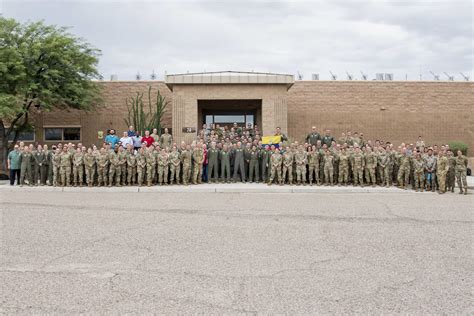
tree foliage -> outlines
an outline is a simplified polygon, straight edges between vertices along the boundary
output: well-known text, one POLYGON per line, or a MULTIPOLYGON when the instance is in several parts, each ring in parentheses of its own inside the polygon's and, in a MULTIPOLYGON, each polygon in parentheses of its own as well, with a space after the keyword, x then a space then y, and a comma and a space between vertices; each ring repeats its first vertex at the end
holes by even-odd
POLYGON ((39 108, 43 111, 47 111, 57 108, 69 108, 89 110, 100 102, 99 87, 91 80, 99 77, 97 67, 100 51, 92 46, 83 39, 69 33, 67 28, 47 25, 42 22, 37 22, 22 24, 12 19, 8 19, 0 16, 0 137, 3 154, 7 153, 8 138, 11 134, 17 137, 21 131, 28 127, 30 122, 29 117, 34 107, 39 108))

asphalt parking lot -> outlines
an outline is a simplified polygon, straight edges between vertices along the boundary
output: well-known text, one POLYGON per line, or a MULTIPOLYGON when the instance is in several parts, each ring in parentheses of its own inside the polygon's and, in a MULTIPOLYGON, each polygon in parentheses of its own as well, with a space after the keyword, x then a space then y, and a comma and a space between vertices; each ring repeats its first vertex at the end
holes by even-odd
POLYGON ((363 193, 336 190, 316 193, 296 193, 129 192, 126 188, 107 191, 79 190, 64 191, 44 189, 19 190, 4 187, 0 190, 1 202, 1 313, 95 313, 233 314, 274 313, 297 314, 320 313, 455 313, 472 314, 473 264, 472 239, 474 195, 416 193, 400 191, 363 193))

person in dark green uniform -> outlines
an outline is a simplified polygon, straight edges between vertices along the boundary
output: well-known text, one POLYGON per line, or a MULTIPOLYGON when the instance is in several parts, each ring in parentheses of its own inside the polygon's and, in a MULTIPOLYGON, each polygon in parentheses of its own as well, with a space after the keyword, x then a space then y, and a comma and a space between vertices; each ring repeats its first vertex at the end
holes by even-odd
POLYGON ((207 153, 208 161, 207 171, 208 173, 207 177, 208 179, 208 183, 217 182, 218 178, 218 167, 219 155, 219 151, 216 147, 216 142, 213 141, 211 144, 211 148, 209 149, 207 153))

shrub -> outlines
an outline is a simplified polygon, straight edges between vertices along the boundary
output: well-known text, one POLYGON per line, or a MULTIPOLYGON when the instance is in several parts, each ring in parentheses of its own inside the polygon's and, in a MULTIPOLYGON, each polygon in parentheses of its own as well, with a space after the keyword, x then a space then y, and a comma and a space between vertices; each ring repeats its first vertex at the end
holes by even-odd
POLYGON ((456 156, 456 154, 459 149, 464 154, 462 155, 467 155, 468 150, 468 146, 464 143, 460 141, 450 141, 452 142, 448 142, 449 147, 453 152, 456 156))

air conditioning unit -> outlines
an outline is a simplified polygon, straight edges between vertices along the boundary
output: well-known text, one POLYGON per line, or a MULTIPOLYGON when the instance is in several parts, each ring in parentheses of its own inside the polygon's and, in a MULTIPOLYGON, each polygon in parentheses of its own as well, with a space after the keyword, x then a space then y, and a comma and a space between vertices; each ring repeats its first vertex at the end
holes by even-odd
POLYGON ((319 74, 312 74, 312 80, 319 80, 319 74))

